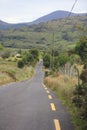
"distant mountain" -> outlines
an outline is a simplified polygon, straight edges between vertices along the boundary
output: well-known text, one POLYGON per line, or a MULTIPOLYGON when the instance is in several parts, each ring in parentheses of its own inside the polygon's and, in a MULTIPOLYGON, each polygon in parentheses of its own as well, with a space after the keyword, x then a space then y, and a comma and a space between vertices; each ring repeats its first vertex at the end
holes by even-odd
POLYGON ((82 14, 78 14, 69 12, 68 11, 64 11, 58 10, 60 11, 56 11, 49 14, 41 17, 35 20, 35 21, 24 23, 15 24, 11 24, 1 21, 0 22, 0 30, 12 28, 19 28, 25 26, 33 25, 34 24, 38 24, 43 22, 47 22, 52 20, 56 20, 68 17, 70 13, 71 16, 82 15, 87 15, 86 13, 82 14))
POLYGON ((0 20, 0 25, 7 25, 9 24, 5 22, 0 20))
POLYGON ((0 30, 3 30, 13 28, 17 28, 25 26, 28 26, 26 24, 22 23, 17 24, 13 24, 7 23, 1 20, 0 21, 0 30))
POLYGON ((5 22, 0 20, 0 29, 4 29, 10 26, 9 25, 9 24, 5 22))
POLYGON ((69 14, 71 14, 71 16, 74 16, 78 14, 67 12, 69 11, 57 11, 53 12, 47 15, 43 16, 36 20, 30 23, 27 24, 37 24, 42 22, 46 22, 49 21, 63 18, 68 17, 69 14))
POLYGON ((46 50, 46 49, 50 51, 50 48, 52 44, 53 36, 53 31, 54 33, 54 48, 59 51, 57 52, 62 52, 66 50, 67 51, 74 48, 76 44, 77 43, 79 38, 82 33, 82 28, 84 31, 83 30, 85 36, 86 35, 85 30, 87 27, 87 15, 85 16, 80 15, 76 15, 76 16, 69 17, 66 21, 66 17, 65 19, 52 20, 49 22, 45 22, 38 24, 36 24, 28 26, 21 28, 11 29, 0 31, 0 42, 4 47, 9 48, 29 49, 34 48, 38 48, 44 51, 46 50))

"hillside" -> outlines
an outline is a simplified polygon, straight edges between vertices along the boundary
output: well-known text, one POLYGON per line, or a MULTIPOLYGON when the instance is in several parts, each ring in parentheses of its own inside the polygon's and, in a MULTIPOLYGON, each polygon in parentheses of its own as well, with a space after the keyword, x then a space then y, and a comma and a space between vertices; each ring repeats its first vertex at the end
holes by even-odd
POLYGON ((74 47, 76 42, 78 41, 80 35, 82 35, 82 33, 80 29, 79 31, 79 27, 85 27, 86 30, 87 28, 87 16, 73 16, 68 19, 61 19, 49 21, 45 23, 41 23, 37 25, 32 25, 27 27, 23 27, 16 29, 12 29, 0 31, 0 42, 3 46, 11 48, 24 48, 29 49, 33 47, 36 47, 41 49, 42 50, 50 49, 52 45, 53 37, 53 31, 54 33, 54 48, 59 50, 60 51, 67 50, 74 47))
POLYGON ((24 26, 28 26, 26 24, 22 23, 17 24, 13 24, 7 23, 1 20, 0 21, 0 30, 4 30, 14 28, 19 28, 24 26))
MULTIPOLYGON (((59 19, 68 17, 68 16, 70 13, 71 12, 66 11, 62 11, 58 10, 59 11, 55 11, 51 13, 41 17, 34 21, 30 23, 28 23, 28 25, 33 24, 37 24, 43 22, 47 22, 53 20, 58 20, 59 19)), ((71 16, 74 16, 78 14, 72 13, 71 14, 71 16)))
POLYGON ((71 14, 71 16, 83 15, 87 15, 85 14, 81 14, 71 13, 67 11, 57 10, 59 11, 55 11, 51 13, 41 17, 31 22, 20 23, 16 24, 10 24, 3 21, 0 21, 0 30, 6 29, 15 28, 25 27, 29 25, 37 24, 50 21, 53 20, 58 20, 59 19, 68 17, 69 14, 71 14))
POLYGON ((10 26, 9 25, 9 24, 1 20, 0 21, 0 30, 4 29, 10 26))
POLYGON ((5 22, 0 20, 0 25, 7 25, 9 24, 5 22))

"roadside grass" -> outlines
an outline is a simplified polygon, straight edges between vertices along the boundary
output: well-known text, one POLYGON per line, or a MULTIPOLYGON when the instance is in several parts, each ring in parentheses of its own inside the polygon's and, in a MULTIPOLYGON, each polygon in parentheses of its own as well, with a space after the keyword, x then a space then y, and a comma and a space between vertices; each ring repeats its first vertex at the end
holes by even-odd
POLYGON ((67 76, 60 75, 58 76, 54 77, 56 76, 50 76, 45 78, 45 84, 51 88, 51 89, 55 91, 55 90, 59 92, 59 94, 63 95, 63 97, 66 97, 71 98, 73 96, 73 92, 75 88, 75 85, 78 83, 76 78, 70 78, 67 76))
POLYGON ((59 75, 55 76, 51 76, 45 77, 44 84, 45 82, 45 85, 54 91, 55 91, 55 92, 58 97, 67 108, 67 109, 69 112, 70 113, 72 122, 75 127, 75 130, 84 130, 84 124, 86 124, 86 122, 79 117, 79 111, 72 102, 73 96, 73 92, 75 89, 75 87, 78 82, 77 78, 73 77, 75 78, 70 78, 64 75, 59 75))
POLYGON ((0 60, 0 85, 5 84, 10 82, 14 82, 24 80, 32 77, 34 73, 34 68, 31 66, 26 66, 22 69, 18 68, 17 66, 17 62, 13 61, 4 60, 0 60))

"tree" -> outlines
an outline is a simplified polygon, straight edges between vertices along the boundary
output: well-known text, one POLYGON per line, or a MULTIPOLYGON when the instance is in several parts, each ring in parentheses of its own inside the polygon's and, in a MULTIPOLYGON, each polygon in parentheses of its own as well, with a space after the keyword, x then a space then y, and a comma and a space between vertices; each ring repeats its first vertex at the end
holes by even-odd
POLYGON ((87 62, 87 37, 86 36, 82 36, 81 38, 80 36, 80 39, 76 46, 75 51, 76 53, 80 55, 81 58, 84 63, 87 62))
POLYGON ((33 62, 34 60, 34 59, 33 55, 29 53, 27 56, 27 61, 29 62, 33 62))
MULTIPOLYGON (((76 53, 79 54, 79 55, 81 58, 84 65, 84 69, 80 76, 80 78, 82 81, 82 83, 77 85, 75 91, 74 92, 74 96, 73 101, 79 109, 80 113, 80 116, 87 121, 87 37, 86 36, 82 36, 77 44, 76 48, 75 49, 76 53)), ((86 126, 84 129, 87 128, 86 126)))
POLYGON ((45 54, 43 57, 43 63, 46 68, 49 68, 50 66, 50 55, 49 54, 45 54))
POLYGON ((54 64, 55 68, 64 66, 69 60, 69 56, 66 54, 60 54, 59 56, 55 57, 54 64))
POLYGON ((23 68, 24 66, 24 61, 23 60, 19 60, 18 62, 18 66, 19 68, 23 68))
POLYGON ((31 48, 30 52, 34 59, 39 60, 39 50, 36 48, 32 49, 31 48))
POLYGON ((24 52, 22 58, 22 59, 25 65, 26 64, 27 66, 27 64, 35 61, 33 55, 29 52, 24 52))

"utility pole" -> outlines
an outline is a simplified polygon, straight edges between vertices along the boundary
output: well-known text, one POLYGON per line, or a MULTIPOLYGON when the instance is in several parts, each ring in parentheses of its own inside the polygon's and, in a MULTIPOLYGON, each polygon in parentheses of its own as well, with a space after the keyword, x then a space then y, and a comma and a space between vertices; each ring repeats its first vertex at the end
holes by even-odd
POLYGON ((54 33, 53 31, 52 37, 52 41, 51 48, 50 61, 50 69, 53 69, 54 67, 54 33))

